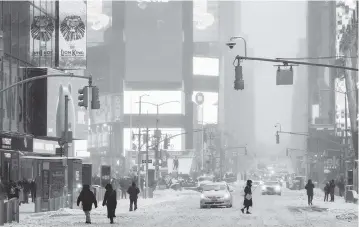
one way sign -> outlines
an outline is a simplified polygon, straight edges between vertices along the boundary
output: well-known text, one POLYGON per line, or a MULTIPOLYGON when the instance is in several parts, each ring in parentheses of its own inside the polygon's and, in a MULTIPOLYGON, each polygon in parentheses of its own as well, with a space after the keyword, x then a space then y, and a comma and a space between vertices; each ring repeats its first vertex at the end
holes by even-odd
MULTIPOLYGON (((150 159, 149 158, 148 163, 152 163, 152 159, 150 159)), ((142 160, 143 165, 145 162, 146 164, 146 160, 142 160)))

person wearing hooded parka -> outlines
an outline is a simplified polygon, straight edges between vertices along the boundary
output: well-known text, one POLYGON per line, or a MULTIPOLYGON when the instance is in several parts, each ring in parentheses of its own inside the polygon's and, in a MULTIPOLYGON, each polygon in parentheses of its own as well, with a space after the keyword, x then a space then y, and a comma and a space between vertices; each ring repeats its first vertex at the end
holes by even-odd
POLYGON ((92 204, 96 205, 95 206, 96 209, 97 207, 97 202, 96 198, 94 194, 90 189, 90 186, 88 185, 83 185, 82 191, 81 191, 79 196, 77 200, 77 206, 79 206, 80 202, 82 203, 82 207, 84 212, 86 216, 86 222, 87 224, 91 224, 90 212, 92 209, 92 204))
POLYGON ((115 212, 117 205, 117 199, 116 190, 114 190, 111 184, 107 184, 105 188, 106 190, 103 202, 103 206, 107 205, 107 216, 110 220, 110 223, 113 224, 113 218, 117 216, 115 216, 115 212))

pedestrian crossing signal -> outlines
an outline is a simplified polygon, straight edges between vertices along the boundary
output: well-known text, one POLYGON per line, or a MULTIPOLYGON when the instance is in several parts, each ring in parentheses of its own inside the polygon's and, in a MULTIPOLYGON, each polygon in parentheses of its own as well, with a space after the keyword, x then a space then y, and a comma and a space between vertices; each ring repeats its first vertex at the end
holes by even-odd
POLYGON ((279 144, 280 142, 279 134, 277 132, 276 137, 276 144, 279 144))

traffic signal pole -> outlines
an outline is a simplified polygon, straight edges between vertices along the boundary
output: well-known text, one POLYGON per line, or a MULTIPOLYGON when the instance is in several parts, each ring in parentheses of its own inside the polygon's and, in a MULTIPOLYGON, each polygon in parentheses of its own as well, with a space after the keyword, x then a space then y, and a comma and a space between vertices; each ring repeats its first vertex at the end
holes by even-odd
POLYGON ((7 87, 0 90, 0 94, 12 88, 25 83, 31 82, 33 81, 42 79, 52 77, 63 77, 78 78, 90 80, 93 77, 89 76, 83 76, 71 74, 45 74, 47 75, 43 75, 30 78, 20 81, 17 82, 7 87))
MULTIPOLYGON (((64 154, 66 157, 65 161, 64 159, 65 175, 65 191, 64 189, 66 201, 67 201, 69 205, 69 209, 73 207, 73 194, 72 192, 73 190, 69 188, 69 180, 68 175, 69 177, 68 162, 68 158, 69 156, 68 151, 69 145, 68 147, 69 142, 69 138, 68 133, 69 129, 68 108, 69 98, 67 94, 65 97, 65 108, 64 131, 64 154), (69 197, 68 196, 70 193, 70 199, 68 200, 69 197)), ((72 142, 72 137, 71 140, 72 142)))
POLYGON ((309 66, 324 67, 331 68, 342 69, 352 71, 359 71, 357 70, 359 69, 350 67, 335 65, 325 64, 313 63, 297 61, 287 60, 282 59, 278 58, 274 59, 268 58, 263 58, 253 57, 241 56, 237 55, 235 59, 235 61, 237 60, 241 61, 242 60, 263 61, 268 62, 274 62, 286 64, 305 65, 309 66))
POLYGON ((146 131, 146 173, 145 173, 146 175, 145 180, 146 178, 145 183, 146 184, 145 187, 146 187, 145 192, 145 198, 149 197, 148 196, 149 188, 148 190, 149 184, 148 179, 149 181, 148 170, 149 165, 148 167, 149 155, 149 129, 147 126, 146 131))

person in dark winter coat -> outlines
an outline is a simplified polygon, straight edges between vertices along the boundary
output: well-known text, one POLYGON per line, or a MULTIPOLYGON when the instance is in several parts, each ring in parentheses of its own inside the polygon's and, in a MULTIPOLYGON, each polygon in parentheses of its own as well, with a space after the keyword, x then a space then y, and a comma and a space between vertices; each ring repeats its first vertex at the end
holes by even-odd
POLYGON ((20 190, 16 184, 15 182, 10 181, 8 192, 8 199, 16 198, 19 199, 19 194, 20 190))
POLYGON ((244 212, 244 210, 247 209, 246 213, 249 214, 250 214, 249 210, 249 206, 250 207, 253 205, 252 200, 252 193, 251 189, 252 185, 252 181, 251 180, 247 180, 247 184, 244 190, 244 200, 243 204, 244 206, 241 210, 243 214, 244 212))
POLYGON ((30 184, 30 188, 32 201, 33 203, 35 202, 36 194, 36 188, 37 190, 36 185, 36 184, 35 180, 32 180, 30 184))
POLYGON ((324 202, 327 201, 328 201, 328 199, 330 188, 329 182, 327 182, 325 187, 324 188, 325 197, 324 198, 324 202))
POLYGON ((96 205, 95 206, 96 209, 97 207, 97 202, 96 198, 94 194, 90 189, 90 186, 88 185, 83 185, 82 191, 81 191, 79 196, 77 200, 77 206, 79 206, 80 202, 82 203, 82 207, 86 217, 86 222, 87 224, 91 224, 90 212, 92 209, 92 204, 96 205))
POLYGON ((329 187, 329 191, 331 198, 330 202, 334 202, 334 198, 335 186, 336 186, 334 180, 331 180, 329 187))
POLYGON ((107 216, 110 220, 110 223, 113 224, 113 218, 117 216, 115 216, 115 212, 117 205, 117 201, 116 190, 114 190, 111 184, 107 184, 105 188, 106 190, 103 202, 103 206, 107 205, 107 216))
POLYGON ((311 179, 310 178, 305 186, 305 188, 307 192, 308 201, 308 205, 313 205, 312 203, 314 192, 314 184, 313 184, 311 179))
POLYGON ((140 192, 139 188, 137 187, 135 182, 133 182, 131 186, 128 188, 127 193, 129 194, 130 200, 130 207, 129 211, 133 211, 133 204, 134 206, 134 210, 137 210, 137 205, 138 195, 140 192))

